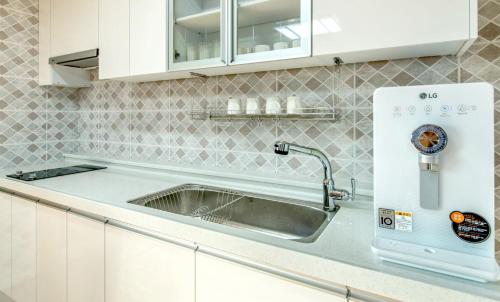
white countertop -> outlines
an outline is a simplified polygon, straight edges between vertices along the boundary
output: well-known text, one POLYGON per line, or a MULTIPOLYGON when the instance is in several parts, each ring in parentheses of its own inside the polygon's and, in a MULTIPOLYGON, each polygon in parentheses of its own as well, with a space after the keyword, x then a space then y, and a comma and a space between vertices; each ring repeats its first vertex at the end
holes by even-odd
MULTIPOLYGON (((105 162, 101 159, 93 161, 83 156, 74 156, 63 162, 51 164, 50 167, 65 166, 83 162, 108 166, 109 169, 30 182, 26 182, 0 177, 0 188, 30 196, 35 196, 71 208, 116 220, 182 240, 218 250, 319 280, 330 282, 405 301, 500 301, 500 282, 483 284, 380 261, 372 254, 370 247, 373 236, 373 222, 371 198, 359 198, 353 203, 343 204, 340 210, 319 238, 314 243, 301 243, 272 237, 245 230, 233 228, 129 204, 129 200, 186 183, 195 183, 236 189, 304 200, 321 200, 320 183, 317 189, 310 185, 288 187, 285 180, 273 181, 273 185, 264 185, 265 179, 261 177, 243 176, 220 172, 208 176, 201 173, 190 173, 189 169, 161 167, 148 164, 141 168, 139 164, 114 161, 105 162)), ((24 171, 41 170, 48 166, 24 167, 24 171)), ((0 172, 4 175, 14 173, 13 169, 0 172)))

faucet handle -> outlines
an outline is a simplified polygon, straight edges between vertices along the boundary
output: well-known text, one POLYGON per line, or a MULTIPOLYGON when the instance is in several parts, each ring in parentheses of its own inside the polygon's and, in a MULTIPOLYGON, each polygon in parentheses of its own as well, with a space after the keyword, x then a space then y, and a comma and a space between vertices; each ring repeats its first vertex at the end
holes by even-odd
POLYGON ((334 199, 336 200, 349 201, 354 201, 356 193, 356 180, 353 178, 351 178, 351 193, 347 190, 343 189, 335 189, 329 192, 329 196, 334 199))
POLYGON ((289 153, 290 146, 288 143, 284 142, 276 142, 274 146, 275 153, 281 155, 288 155, 289 153))
POLYGON ((336 200, 342 200, 346 201, 351 199, 351 193, 349 193, 349 191, 342 189, 337 189, 330 192, 329 193, 330 197, 336 200))

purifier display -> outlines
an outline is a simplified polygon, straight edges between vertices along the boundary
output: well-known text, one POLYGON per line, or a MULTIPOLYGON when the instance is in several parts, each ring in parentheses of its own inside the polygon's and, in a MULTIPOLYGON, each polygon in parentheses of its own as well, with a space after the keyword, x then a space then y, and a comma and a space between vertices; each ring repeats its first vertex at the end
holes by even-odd
POLYGON ((377 255, 384 260, 435 271, 477 281, 494 281, 500 279, 500 270, 495 258, 494 162, 494 103, 493 88, 490 84, 476 83, 472 84, 441 85, 409 87, 382 88, 376 91, 374 101, 374 175, 375 237, 372 248, 377 255))

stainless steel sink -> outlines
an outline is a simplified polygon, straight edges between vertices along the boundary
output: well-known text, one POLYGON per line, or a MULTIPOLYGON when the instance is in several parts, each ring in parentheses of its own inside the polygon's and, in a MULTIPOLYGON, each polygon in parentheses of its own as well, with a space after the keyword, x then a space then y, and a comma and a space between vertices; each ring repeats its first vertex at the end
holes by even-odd
POLYGON ((334 216, 335 212, 326 212, 313 206, 297 201, 272 197, 206 186, 188 184, 129 201, 133 204, 203 220, 224 225, 245 229, 280 238, 302 242, 312 242, 316 240, 334 216))

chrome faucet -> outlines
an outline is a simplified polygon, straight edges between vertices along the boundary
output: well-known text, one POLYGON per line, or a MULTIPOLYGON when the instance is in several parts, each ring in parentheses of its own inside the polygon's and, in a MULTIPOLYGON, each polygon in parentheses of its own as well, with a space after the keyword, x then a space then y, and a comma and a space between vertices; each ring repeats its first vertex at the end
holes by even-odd
POLYGON ((336 189, 335 186, 332 174, 332 170, 330 162, 325 154, 319 150, 282 141, 275 142, 275 153, 281 155, 288 155, 290 151, 292 151, 304 154, 313 156, 319 159, 322 164, 324 169, 323 192, 323 209, 326 211, 335 211, 337 207, 336 201, 341 200, 347 200, 351 198, 350 193, 346 190, 336 189))

